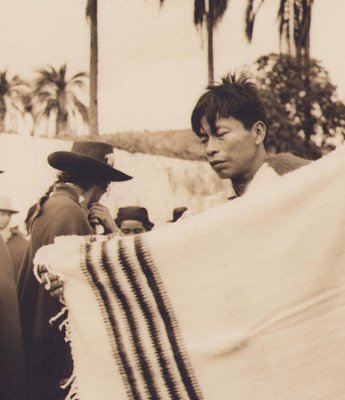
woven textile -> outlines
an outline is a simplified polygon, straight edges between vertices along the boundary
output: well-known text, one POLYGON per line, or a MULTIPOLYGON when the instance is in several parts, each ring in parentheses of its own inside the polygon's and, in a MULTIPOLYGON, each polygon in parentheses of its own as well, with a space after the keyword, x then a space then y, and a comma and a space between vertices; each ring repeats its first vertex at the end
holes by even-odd
POLYGON ((44 265, 65 276, 65 301, 69 311, 67 335, 71 342, 75 368, 75 379, 72 392, 76 399, 122 399, 297 400, 339 400, 345 397, 345 148, 341 148, 320 160, 273 181, 268 187, 254 189, 239 199, 173 225, 135 237, 120 238, 95 236, 58 238, 54 244, 41 248, 36 255, 35 265, 44 265))

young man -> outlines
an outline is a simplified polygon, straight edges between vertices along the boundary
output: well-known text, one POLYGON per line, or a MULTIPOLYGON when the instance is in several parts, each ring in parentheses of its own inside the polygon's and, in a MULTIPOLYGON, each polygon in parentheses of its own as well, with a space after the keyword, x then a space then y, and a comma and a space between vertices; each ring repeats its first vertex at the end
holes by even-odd
POLYGON ((222 79, 222 83, 209 86, 206 91, 199 99, 192 113, 191 119, 193 131, 199 136, 204 147, 207 160, 221 179, 231 179, 236 195, 240 196, 251 187, 264 184, 277 176, 291 171, 307 164, 309 161, 288 153, 284 153, 269 157, 265 147, 265 141, 267 133, 267 121, 265 107, 254 84, 244 79, 237 79, 232 75, 228 75, 222 79))
POLYGON ((147 208, 135 206, 128 206, 119 208, 117 216, 115 219, 116 224, 120 230, 121 234, 126 236, 129 235, 133 235, 143 233, 149 231, 153 228, 154 225, 149 219, 147 208))
POLYGON ((51 297, 44 287, 38 284, 33 274, 33 259, 37 250, 42 246, 53 242, 56 236, 67 235, 87 235, 95 233, 95 224, 102 225, 106 234, 117 231, 114 221, 107 208, 98 203, 111 181, 125 181, 132 178, 128 175, 114 168, 112 164, 113 156, 113 149, 110 144, 99 142, 85 142, 81 141, 74 143, 70 152, 60 151, 52 153, 48 158, 48 162, 52 167, 61 171, 56 183, 52 185, 44 196, 29 210, 26 222, 27 229, 31 236, 26 254, 19 274, 18 285, 20 308, 22 321, 29 395, 30 400, 40 400, 44 399, 55 400, 66 397, 66 392, 59 387, 68 379, 72 369, 69 349, 64 340, 63 333, 58 330, 56 326, 50 326, 49 320, 58 314, 61 308, 59 301, 51 297))

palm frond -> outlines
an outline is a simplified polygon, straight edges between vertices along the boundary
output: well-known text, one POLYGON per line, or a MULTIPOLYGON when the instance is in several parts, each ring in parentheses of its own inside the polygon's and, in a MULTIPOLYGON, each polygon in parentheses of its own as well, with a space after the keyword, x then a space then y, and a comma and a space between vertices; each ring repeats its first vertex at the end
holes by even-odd
POLYGON ((213 8, 214 23, 216 24, 221 20, 225 13, 227 9, 228 3, 229 0, 213 0, 214 3, 213 8))
POLYGON ((200 26, 203 24, 205 16, 206 16, 206 9, 205 0, 195 0, 194 3, 194 22, 195 26, 200 26))
POLYGON ((34 100, 33 112, 35 116, 35 121, 39 121, 46 117, 48 120, 53 112, 57 123, 57 130, 59 126, 59 121, 63 121, 63 125, 67 127, 72 122, 70 118, 77 118, 78 113, 84 121, 87 122, 88 114, 87 108, 78 98, 75 89, 85 88, 85 79, 88 75, 84 72, 75 73, 69 80, 67 77, 67 65, 64 64, 57 70, 51 66, 47 66, 37 71, 38 73, 33 90, 34 100))
POLYGON ((245 17, 245 33, 247 38, 249 42, 251 42, 253 34, 254 26, 256 17, 258 13, 258 12, 265 0, 262 0, 256 10, 254 12, 254 1, 256 0, 248 0, 245 17))
POLYGON ((88 122, 89 118, 88 107, 86 107, 73 93, 72 97, 72 101, 74 106, 75 107, 82 118, 84 122, 88 122))

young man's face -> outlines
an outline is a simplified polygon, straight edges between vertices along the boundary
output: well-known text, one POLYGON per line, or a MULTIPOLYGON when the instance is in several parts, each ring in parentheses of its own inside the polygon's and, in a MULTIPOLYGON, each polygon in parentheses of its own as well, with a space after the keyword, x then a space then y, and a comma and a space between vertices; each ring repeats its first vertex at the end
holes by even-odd
POLYGON ((13 214, 7 211, 1 211, 0 209, 0 230, 5 229, 9 224, 11 220, 12 215, 13 214))
POLYGON ((201 128, 200 138, 205 150, 206 157, 208 162, 221 179, 244 178, 247 174, 249 175, 257 157, 258 147, 258 139, 257 124, 254 124, 252 128, 246 129, 242 122, 232 117, 226 118, 221 118, 216 120, 216 131, 213 133, 204 116, 201 121, 202 130, 201 128))
POLYGON ((120 230, 122 235, 132 235, 139 234, 145 232, 146 232, 146 230, 142 222, 137 220, 125 220, 121 222, 120 230))

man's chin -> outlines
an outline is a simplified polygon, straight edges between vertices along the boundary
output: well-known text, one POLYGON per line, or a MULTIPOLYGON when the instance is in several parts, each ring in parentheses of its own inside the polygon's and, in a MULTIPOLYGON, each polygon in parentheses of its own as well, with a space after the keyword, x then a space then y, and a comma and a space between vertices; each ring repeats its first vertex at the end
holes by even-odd
POLYGON ((230 179, 231 177, 231 173, 225 169, 217 169, 219 170, 214 169, 215 173, 217 174, 220 179, 230 179))

